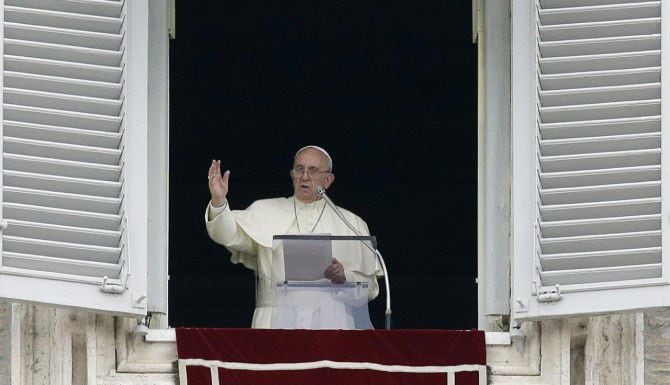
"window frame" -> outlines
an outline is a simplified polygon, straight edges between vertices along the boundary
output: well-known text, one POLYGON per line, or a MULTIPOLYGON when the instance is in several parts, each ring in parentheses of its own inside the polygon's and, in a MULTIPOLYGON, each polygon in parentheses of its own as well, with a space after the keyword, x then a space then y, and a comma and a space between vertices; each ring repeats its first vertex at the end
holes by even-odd
MULTIPOLYGON (((534 319, 598 314, 615 312, 640 310, 670 305, 670 265, 667 258, 663 258, 662 278, 607 284, 590 284, 572 285, 567 289, 561 288, 561 298, 558 302, 538 303, 533 281, 538 282, 536 251, 538 247, 535 234, 535 219, 538 215, 536 188, 538 183, 536 149, 538 145, 535 125, 539 119, 536 107, 538 98, 536 61, 537 54, 536 39, 537 33, 536 2, 516 0, 511 4, 512 34, 511 50, 512 54, 512 108, 512 235, 512 297, 511 315, 513 319, 521 321, 534 319)), ((662 255, 670 255, 670 202, 670 150, 670 136, 662 134, 661 153, 661 181, 662 255)), ((666 63, 670 60, 670 3, 661 2, 661 62, 666 63)), ((661 100, 665 101, 670 94, 670 66, 666 64, 661 67, 661 100)), ((669 114, 670 103, 661 103, 661 133, 668 133, 666 118, 669 114)))
MULTIPOLYGON (((7 299, 63 307, 82 308, 92 311, 141 318, 149 311, 167 312, 167 160, 167 69, 168 47, 167 42, 160 45, 164 61, 157 61, 160 73, 149 79, 149 27, 151 20, 150 1, 152 9, 161 11, 159 18, 165 25, 164 35, 167 40, 167 5, 162 0, 126 0, 126 21, 125 52, 121 61, 125 69, 121 82, 125 89, 125 97, 122 101, 125 114, 122 129, 126 164, 133 165, 124 169, 125 181, 124 185, 123 205, 129 224, 127 261, 131 275, 123 292, 114 294, 101 292, 100 284, 91 279, 71 280, 44 279, 38 282, 33 279, 47 276, 38 272, 23 276, 3 274, 0 278, 0 290, 7 299), (147 285, 148 275, 164 287, 164 296, 148 300, 147 285), (149 120, 149 93, 157 90, 164 95, 156 104, 166 104, 149 120), (150 193, 165 197, 162 207, 149 206, 150 193), (153 147, 149 148, 149 136, 155 134, 165 139, 159 142, 164 148, 152 142, 153 147), (164 221, 155 233, 150 233, 148 228, 149 222, 164 221), (149 167, 149 160, 161 159, 165 168, 149 167), (162 183, 150 191, 147 185, 152 176, 162 183), (160 239, 150 245, 147 238, 162 232, 163 243, 160 239), (148 263, 153 267, 158 264, 163 268, 156 274, 149 274, 148 263), (152 150, 161 150, 153 159, 148 152, 152 150), (148 309, 150 300, 157 304, 148 309), (155 126, 150 131, 148 125, 155 122, 155 126), (149 217, 151 209, 154 216, 149 217)), ((4 5, 0 10, 0 20, 4 20, 4 5)))

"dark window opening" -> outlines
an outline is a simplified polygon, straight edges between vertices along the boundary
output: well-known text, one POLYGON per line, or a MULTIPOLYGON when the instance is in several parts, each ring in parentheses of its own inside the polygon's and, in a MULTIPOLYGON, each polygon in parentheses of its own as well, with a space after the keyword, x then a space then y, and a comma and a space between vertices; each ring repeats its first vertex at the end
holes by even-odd
MULTIPOLYGON (((229 201, 233 209, 243 209, 256 199, 292 195, 289 171, 295 149, 310 143, 325 147, 333 157, 336 180, 329 194, 337 204, 358 214, 368 223, 388 264, 392 291, 394 328, 472 328, 477 326, 476 253, 476 224, 477 206, 476 47, 471 41, 471 6, 469 2, 421 1, 381 3, 351 2, 220 2, 198 3, 197 7, 177 1, 177 37, 170 46, 170 326, 249 327, 254 306, 254 280, 252 271, 230 262, 229 252, 209 239, 204 226, 204 210, 209 198, 206 175, 211 158, 219 158, 231 172, 229 201)), ((374 326, 383 327, 384 291, 370 306, 374 326)))

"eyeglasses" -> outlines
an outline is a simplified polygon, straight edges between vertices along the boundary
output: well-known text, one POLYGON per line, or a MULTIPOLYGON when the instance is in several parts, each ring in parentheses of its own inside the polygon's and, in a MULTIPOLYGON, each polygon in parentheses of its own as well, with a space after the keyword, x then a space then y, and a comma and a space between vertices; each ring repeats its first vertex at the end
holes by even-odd
POLYGON ((315 177, 320 174, 325 173, 329 173, 329 171, 328 170, 322 171, 315 167, 312 167, 306 168, 302 166, 297 166, 290 170, 292 174, 295 178, 300 177, 304 174, 305 170, 310 177, 315 177))

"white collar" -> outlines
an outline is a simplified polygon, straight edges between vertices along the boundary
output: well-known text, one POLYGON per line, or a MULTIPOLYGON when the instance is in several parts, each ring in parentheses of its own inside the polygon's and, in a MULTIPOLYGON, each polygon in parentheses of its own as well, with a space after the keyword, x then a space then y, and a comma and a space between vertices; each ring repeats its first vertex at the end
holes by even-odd
POLYGON ((294 202, 295 200, 295 205, 297 209, 305 210, 314 209, 322 209, 325 204, 325 199, 321 198, 313 202, 308 203, 304 202, 301 201, 294 196, 293 195, 294 202))

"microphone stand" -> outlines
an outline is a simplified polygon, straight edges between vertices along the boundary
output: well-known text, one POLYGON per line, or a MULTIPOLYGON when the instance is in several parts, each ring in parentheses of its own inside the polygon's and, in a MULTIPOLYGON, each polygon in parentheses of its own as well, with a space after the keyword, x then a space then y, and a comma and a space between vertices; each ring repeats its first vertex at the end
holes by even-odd
MULTIPOLYGON (((385 329, 390 330, 391 328, 391 317, 392 313, 391 306, 391 299, 388 273, 384 259, 379 251, 364 241, 361 241, 364 245, 376 255, 381 266, 384 274, 386 300, 385 321, 385 329)), ((347 220, 337 207, 327 195, 325 189, 321 186, 317 186, 316 191, 318 195, 322 197, 325 201, 333 210, 336 214, 352 231, 352 232, 358 236, 362 236, 360 232, 347 220)))

